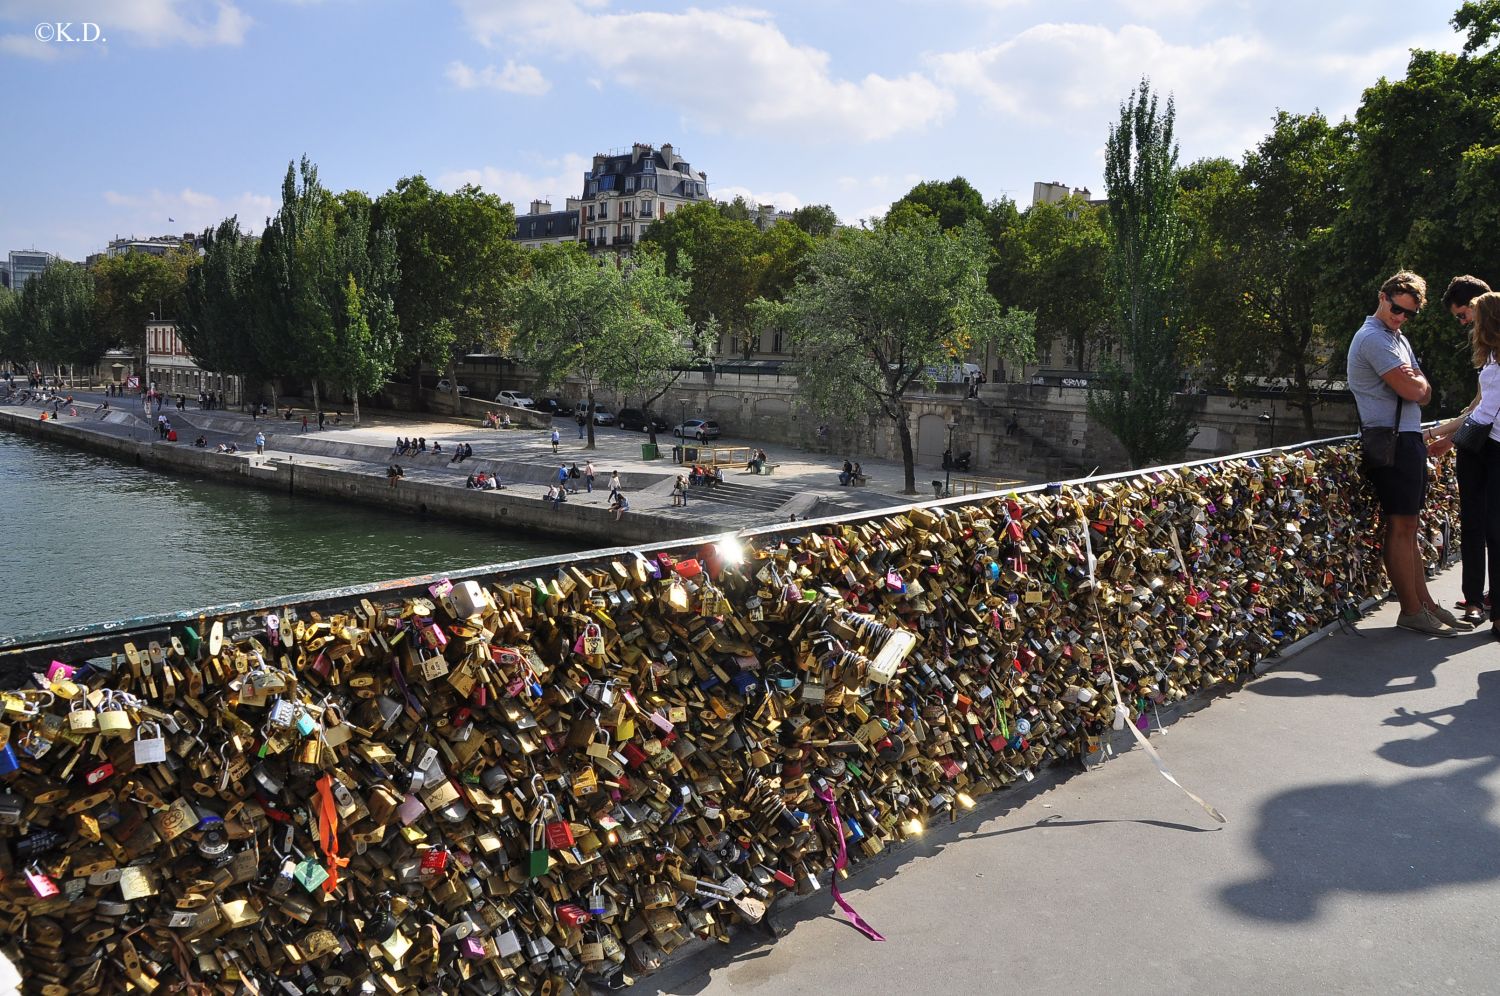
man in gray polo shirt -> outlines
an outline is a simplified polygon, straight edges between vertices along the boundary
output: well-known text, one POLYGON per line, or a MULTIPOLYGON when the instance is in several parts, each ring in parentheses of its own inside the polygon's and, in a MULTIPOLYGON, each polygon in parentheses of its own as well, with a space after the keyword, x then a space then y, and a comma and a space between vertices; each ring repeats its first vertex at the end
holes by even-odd
POLYGON ((1383 555, 1388 577, 1400 603, 1397 627, 1432 636, 1454 637, 1458 630, 1442 616, 1453 617, 1433 600, 1426 587, 1424 567, 1417 543, 1418 518, 1426 499, 1427 449, 1421 425, 1421 406, 1431 399, 1432 387, 1422 373, 1409 341, 1401 334, 1402 326, 1425 305, 1426 284, 1420 276, 1404 271, 1391 276, 1380 288, 1376 313, 1367 318, 1350 343, 1347 360, 1348 383, 1356 401, 1362 428, 1393 427, 1400 412, 1393 466, 1365 470, 1377 494, 1385 521, 1383 555))

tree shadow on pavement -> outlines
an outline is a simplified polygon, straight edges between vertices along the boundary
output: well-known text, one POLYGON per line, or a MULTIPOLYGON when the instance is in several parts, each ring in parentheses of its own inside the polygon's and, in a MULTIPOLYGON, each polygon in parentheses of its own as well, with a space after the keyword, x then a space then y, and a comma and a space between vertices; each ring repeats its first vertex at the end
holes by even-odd
POLYGON ((1500 768, 1500 761, 1494 758, 1438 776, 1415 777, 1389 785, 1366 780, 1298 788, 1275 796, 1262 808, 1253 843, 1270 870, 1259 879, 1227 885, 1220 896, 1229 907, 1249 918, 1280 923, 1298 923, 1316 920, 1323 900, 1341 893, 1387 896, 1500 878, 1500 866, 1493 858, 1500 850, 1500 830, 1486 819, 1496 799, 1481 780, 1500 768))
POLYGON ((1358 698, 1405 693, 1436 687, 1435 669, 1441 663, 1469 649, 1476 637, 1467 634, 1453 639, 1424 638, 1404 631, 1376 629, 1367 634, 1355 631, 1356 643, 1348 646, 1340 653, 1302 653, 1245 686, 1246 690, 1255 694, 1293 697, 1325 695, 1358 698))

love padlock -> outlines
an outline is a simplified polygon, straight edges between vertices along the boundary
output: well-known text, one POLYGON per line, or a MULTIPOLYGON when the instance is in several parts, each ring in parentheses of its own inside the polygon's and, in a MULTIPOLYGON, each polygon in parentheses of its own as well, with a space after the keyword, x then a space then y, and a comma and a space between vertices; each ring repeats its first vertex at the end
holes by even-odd
POLYGON ((581 907, 573 903, 561 903, 556 906, 555 911, 557 922, 569 927, 576 927, 588 922, 591 915, 581 907))
POLYGON ((134 749, 135 762, 139 765, 164 763, 166 759, 166 743, 161 734, 159 725, 154 722, 143 723, 137 728, 134 749))
POLYGON ((592 656, 603 656, 606 652, 606 643, 600 626, 596 623, 589 623, 585 627, 582 639, 583 653, 592 656))

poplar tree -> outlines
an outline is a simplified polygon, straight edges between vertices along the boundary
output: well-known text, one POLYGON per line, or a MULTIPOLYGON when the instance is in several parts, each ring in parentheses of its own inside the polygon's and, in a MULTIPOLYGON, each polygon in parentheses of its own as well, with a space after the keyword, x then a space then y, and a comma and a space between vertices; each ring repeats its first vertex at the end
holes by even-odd
POLYGON ((1122 443, 1134 468, 1182 454, 1196 430, 1191 413, 1179 407, 1175 397, 1182 373, 1178 286, 1187 244, 1186 227, 1178 212, 1177 147, 1174 136, 1175 107, 1170 95, 1162 112, 1145 78, 1120 107, 1119 122, 1111 127, 1106 148, 1105 176, 1113 237, 1111 267, 1123 363, 1111 358, 1103 362, 1105 387, 1090 390, 1088 413, 1122 443))

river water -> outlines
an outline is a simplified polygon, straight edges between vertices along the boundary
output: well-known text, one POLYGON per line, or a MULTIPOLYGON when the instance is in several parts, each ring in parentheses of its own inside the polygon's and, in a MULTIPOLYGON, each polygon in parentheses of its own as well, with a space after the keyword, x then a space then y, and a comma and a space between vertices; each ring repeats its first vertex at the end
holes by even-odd
POLYGON ((12 636, 246 599, 287 595, 325 588, 569 552, 582 548, 548 538, 418 519, 311 497, 298 497, 143 470, 104 457, 0 432, 0 635, 12 636))

